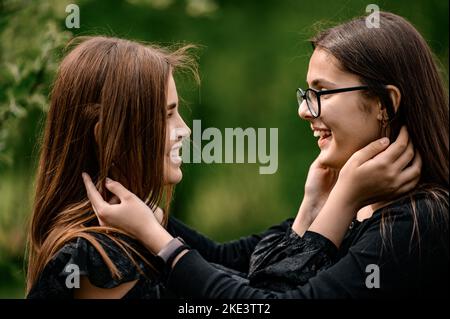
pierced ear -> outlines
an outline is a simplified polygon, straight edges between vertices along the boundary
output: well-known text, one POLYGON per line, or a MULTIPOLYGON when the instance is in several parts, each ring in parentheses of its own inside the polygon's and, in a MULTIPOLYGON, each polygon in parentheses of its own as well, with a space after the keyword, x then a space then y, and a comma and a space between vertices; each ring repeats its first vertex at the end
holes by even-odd
POLYGON ((386 108, 382 106, 381 102, 378 102, 378 107, 377 120, 378 120, 383 122, 388 120, 388 116, 386 108))
POLYGON ((377 114, 377 120, 382 121, 383 117, 382 113, 383 114, 381 111, 377 114))
POLYGON ((388 90, 390 98, 391 98, 393 107, 396 113, 400 104, 401 98, 401 93, 399 89, 396 86, 392 85, 387 85, 386 88, 388 90))

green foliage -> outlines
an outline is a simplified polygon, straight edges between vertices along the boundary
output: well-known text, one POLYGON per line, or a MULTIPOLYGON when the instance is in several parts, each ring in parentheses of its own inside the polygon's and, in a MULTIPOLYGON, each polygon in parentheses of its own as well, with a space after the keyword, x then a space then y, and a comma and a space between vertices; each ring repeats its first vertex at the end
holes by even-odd
POLYGON ((62 30, 61 23, 58 19, 56 1, 1 1, 2 12, 0 36, 0 162, 11 164, 14 158, 13 150, 15 141, 21 138, 19 126, 28 113, 35 109, 43 111, 47 108, 50 83, 57 67, 58 57, 57 52, 65 45, 71 34, 62 30))
POLYGON ((0 6, 0 157, 0 297, 22 297, 24 283, 23 260, 26 237, 26 222, 30 212, 34 162, 30 156, 37 141, 34 132, 40 117, 43 117, 48 106, 48 97, 51 85, 57 66, 61 50, 71 36, 70 32, 63 30, 61 20, 65 12, 61 8, 61 2, 51 0, 47 1, 1 0, 0 6))

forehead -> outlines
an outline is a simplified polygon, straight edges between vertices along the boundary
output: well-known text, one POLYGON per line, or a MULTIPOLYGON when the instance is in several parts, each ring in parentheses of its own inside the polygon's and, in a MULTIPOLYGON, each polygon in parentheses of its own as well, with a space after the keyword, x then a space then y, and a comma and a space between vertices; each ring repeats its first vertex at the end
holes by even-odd
POLYGON ((168 89, 167 96, 167 104, 176 103, 178 102, 178 98, 176 86, 172 73, 169 77, 167 91, 168 89))
POLYGON ((309 64, 307 76, 307 81, 309 85, 318 79, 322 79, 336 84, 340 86, 347 83, 354 83, 358 81, 358 76, 351 73, 345 71, 341 69, 340 63, 336 58, 326 51, 322 49, 315 49, 310 59, 309 64))

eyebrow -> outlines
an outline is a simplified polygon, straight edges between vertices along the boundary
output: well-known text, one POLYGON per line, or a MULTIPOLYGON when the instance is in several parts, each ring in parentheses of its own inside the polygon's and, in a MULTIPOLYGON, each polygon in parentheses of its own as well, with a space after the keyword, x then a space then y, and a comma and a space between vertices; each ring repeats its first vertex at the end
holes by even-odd
POLYGON ((172 103, 168 105, 167 108, 169 110, 170 110, 176 107, 177 105, 177 103, 172 103))
POLYGON ((317 87, 321 85, 323 86, 334 87, 336 86, 336 84, 332 82, 331 82, 324 79, 320 79, 320 78, 312 81, 310 86, 313 87, 317 87))

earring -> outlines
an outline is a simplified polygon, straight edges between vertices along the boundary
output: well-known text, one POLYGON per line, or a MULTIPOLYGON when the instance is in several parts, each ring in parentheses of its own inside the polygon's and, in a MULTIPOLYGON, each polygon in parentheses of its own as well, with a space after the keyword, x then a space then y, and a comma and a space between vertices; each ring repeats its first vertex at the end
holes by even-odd
POLYGON ((388 124, 388 120, 387 116, 384 112, 377 115, 377 120, 379 120, 381 125, 383 128, 387 126, 388 124))
POLYGON ((387 131, 388 123, 389 123, 387 114, 384 108, 383 110, 380 101, 378 104, 380 111, 377 115, 377 119, 380 123, 380 136, 383 137, 387 137, 387 131))
POLYGON ((382 118, 381 123, 384 129, 385 128, 386 128, 388 124, 388 118, 386 112, 383 112, 383 114, 382 118))
POLYGON ((381 123, 381 126, 384 128, 386 128, 388 124, 388 117, 386 112, 384 108, 383 110, 380 101, 378 104, 379 109, 380 107, 380 111, 377 115, 377 121, 378 119, 381 123))
POLYGON ((380 102, 378 102, 377 107, 378 105, 379 113, 377 115, 377 120, 382 121, 383 117, 383 110, 382 106, 380 102))

